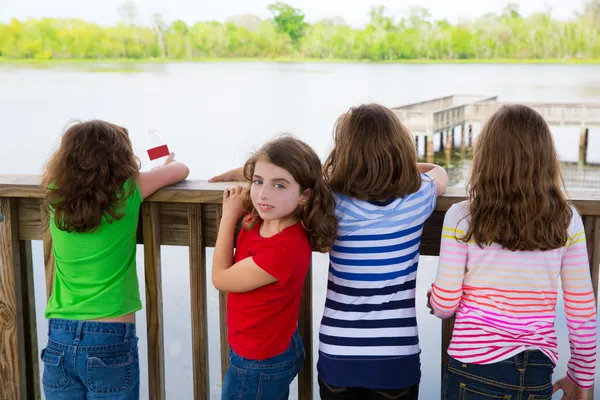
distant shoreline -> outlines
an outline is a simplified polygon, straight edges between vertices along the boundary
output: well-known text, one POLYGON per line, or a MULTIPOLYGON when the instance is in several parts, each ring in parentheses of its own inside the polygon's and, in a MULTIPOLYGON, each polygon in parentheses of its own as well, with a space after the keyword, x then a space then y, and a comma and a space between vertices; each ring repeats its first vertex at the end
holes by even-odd
POLYGON ((179 59, 15 59, 0 57, 0 64, 28 65, 61 64, 91 64, 95 63, 110 64, 117 64, 121 63, 132 64, 167 64, 171 63, 175 64, 188 63, 238 63, 242 62, 255 63, 316 63, 333 64, 337 63, 350 64, 540 64, 563 65, 596 65, 600 64, 600 59, 464 59, 444 60, 422 59, 405 59, 378 61, 341 59, 329 59, 295 58, 291 57, 287 58, 213 58, 179 59))

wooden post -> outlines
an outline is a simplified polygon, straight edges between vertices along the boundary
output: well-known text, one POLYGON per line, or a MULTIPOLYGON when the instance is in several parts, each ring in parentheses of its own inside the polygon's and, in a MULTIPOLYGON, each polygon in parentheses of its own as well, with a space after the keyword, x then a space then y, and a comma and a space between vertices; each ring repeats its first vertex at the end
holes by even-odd
POLYGON ((583 219, 587 243, 587 247, 590 264, 590 270, 593 288, 596 301, 596 305, 598 305, 598 285, 600 269, 600 216, 584 216, 583 219))
POLYGON ((448 355, 447 351, 451 340, 455 321, 455 317, 453 316, 448 319, 442 320, 442 335, 441 358, 441 370, 442 384, 443 386, 443 381, 444 373, 446 366, 448 362, 448 355))
POLYGON ((312 337, 312 318, 313 314, 312 309, 312 261, 305 279, 302 296, 298 324, 299 332, 303 339, 305 354, 305 361, 298 377, 298 400, 313 400, 313 384, 312 337))
POLYGON ((33 275, 33 261, 31 240, 20 240, 20 246, 21 272, 21 282, 22 302, 23 338, 25 345, 25 353, 24 357, 25 363, 26 373, 28 381, 27 388, 27 399, 32 399, 39 400, 41 397, 40 390, 39 359, 35 299, 35 291, 33 275))
POLYGON ((210 399, 209 367, 208 362, 207 297, 206 266, 206 249, 204 243, 202 229, 202 204, 188 204, 189 245, 190 291, 191 309, 192 341, 194 400, 210 399))
POLYGON ((429 164, 434 162, 434 151, 433 134, 429 135, 431 136, 424 136, 426 153, 426 160, 429 164))
POLYGON ((439 151, 444 151, 445 146, 444 143, 444 131, 440 131, 439 134, 439 151))
POLYGON ((55 258, 54 256, 52 239, 49 228, 48 217, 47 211, 44 207, 42 201, 40 205, 42 224, 42 236, 43 244, 44 266, 45 273, 46 293, 46 299, 48 300, 52 292, 55 272, 55 258))
POLYGON ((460 141, 461 145, 460 150, 462 154, 466 149, 466 145, 465 141, 466 135, 465 123, 462 123, 461 126, 461 137, 460 141))
POLYGON ((471 148, 473 144, 473 128, 472 124, 469 124, 468 127, 468 147, 471 148))
POLYGON ((447 158, 452 152, 452 150, 454 146, 453 130, 451 128, 446 131, 446 134, 445 151, 447 158))
MULTIPOLYGON (((219 307, 220 329, 220 339, 221 361, 221 379, 223 382, 228 365, 228 356, 229 352, 228 337, 227 322, 226 318, 227 300, 227 293, 219 291, 219 307)), ((222 208, 218 206, 216 213, 216 227, 217 235, 219 230, 222 214, 222 208)))
POLYGON ((419 135, 415 135, 415 143, 417 154, 418 157, 419 147, 419 135))
POLYGON ((39 398, 39 382, 37 364, 37 338, 36 334, 32 260, 30 241, 19 241, 17 198, 0 198, 0 213, 5 217, 0 225, 0 393, 3 399, 27 400, 39 398))
POLYGON ((160 219, 158 203, 144 202, 142 206, 143 235, 145 266, 146 294, 147 333, 148 351, 148 372, 149 394, 150 400, 165 400, 164 347, 162 293, 161 262, 160 235, 160 219))
POLYGON ((589 130, 588 128, 582 128, 580 135, 579 154, 579 165, 583 165, 582 166, 586 164, 588 144, 589 130))

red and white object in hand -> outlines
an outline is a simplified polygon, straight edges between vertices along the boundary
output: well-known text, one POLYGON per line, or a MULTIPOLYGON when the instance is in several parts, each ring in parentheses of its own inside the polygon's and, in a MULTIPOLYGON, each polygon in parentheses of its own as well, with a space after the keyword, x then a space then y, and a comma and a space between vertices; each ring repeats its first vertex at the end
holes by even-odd
POLYGON ((147 153, 149 157, 152 169, 153 168, 163 165, 170 153, 167 145, 160 135, 158 135, 155 131, 151 130, 149 133, 149 148, 147 149, 147 153))

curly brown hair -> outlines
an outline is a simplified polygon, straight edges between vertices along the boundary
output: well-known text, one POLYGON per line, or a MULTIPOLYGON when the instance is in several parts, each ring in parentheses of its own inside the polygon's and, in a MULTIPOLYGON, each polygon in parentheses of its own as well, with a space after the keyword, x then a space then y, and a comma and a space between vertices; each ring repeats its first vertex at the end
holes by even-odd
POLYGON ((123 186, 128 179, 137 179, 140 167, 139 160, 134 154, 128 132, 125 128, 100 120, 92 120, 85 122, 77 122, 68 127, 62 137, 59 148, 52 154, 45 167, 42 183, 47 190, 44 209, 53 211, 55 224, 59 229, 69 232, 93 232, 101 223, 103 218, 110 222, 124 217, 118 210, 120 203, 131 195, 135 189, 135 185, 130 185, 128 190, 123 186))
POLYGON ((473 165, 468 184, 468 195, 471 219, 469 229, 461 240, 467 242, 472 239, 481 247, 493 243, 498 243, 504 248, 514 251, 548 250, 562 247, 568 240, 568 229, 572 216, 572 211, 561 188, 564 183, 551 131, 542 117, 533 109, 524 105, 514 104, 504 106, 493 115, 483 127, 473 148, 473 165))
POLYGON ((324 164, 324 171, 330 186, 334 192, 363 200, 387 200, 391 198, 400 198, 418 191, 421 185, 421 177, 417 165, 417 153, 411 133, 391 110, 379 104, 365 104, 352 108, 338 118, 334 127, 334 147, 324 164))
MULTIPOLYGON (((253 178, 256 163, 260 160, 265 160, 289 172, 299 185, 301 192, 309 189, 311 193, 304 205, 297 208, 296 213, 306 230, 313 251, 322 252, 329 252, 333 244, 336 236, 337 226, 337 219, 335 215, 335 201, 331 190, 324 179, 320 159, 311 147, 304 142, 288 135, 284 135, 265 144, 246 161, 243 170, 245 179, 250 183, 253 178)), ((250 198, 250 190, 244 196, 244 206, 250 214, 244 221, 244 229, 248 230, 255 226, 260 219, 258 212, 254 207, 250 198)))

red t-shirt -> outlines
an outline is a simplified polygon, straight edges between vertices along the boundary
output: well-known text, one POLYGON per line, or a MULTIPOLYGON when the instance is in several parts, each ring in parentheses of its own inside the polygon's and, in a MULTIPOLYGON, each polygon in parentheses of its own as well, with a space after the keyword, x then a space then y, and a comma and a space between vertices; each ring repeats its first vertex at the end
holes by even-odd
POLYGON ((263 360, 283 353, 288 347, 297 325, 302 289, 311 260, 312 252, 306 233, 300 222, 286 228, 281 232, 269 238, 261 237, 259 233, 260 222, 248 232, 243 228, 238 236, 235 263, 252 256, 254 262, 278 281, 245 293, 229 293, 227 303, 228 341, 234 352, 242 357, 254 360, 263 360))

